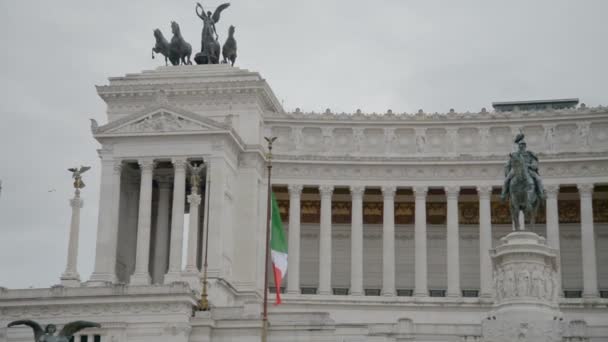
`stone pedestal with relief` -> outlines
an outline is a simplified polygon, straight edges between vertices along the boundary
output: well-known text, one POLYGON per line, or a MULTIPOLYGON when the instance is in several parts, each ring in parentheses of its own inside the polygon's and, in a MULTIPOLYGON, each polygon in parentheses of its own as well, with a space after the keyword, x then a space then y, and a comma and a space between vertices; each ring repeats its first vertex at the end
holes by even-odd
POLYGON ((493 264, 494 294, 494 306, 482 324, 482 334, 484 342, 510 342, 517 341, 536 342, 540 341, 547 342, 562 341, 563 329, 563 319, 557 303, 559 285, 557 255, 557 251, 547 245, 545 239, 532 232, 526 231, 520 231, 511 233, 500 240, 500 244, 490 252, 493 264))

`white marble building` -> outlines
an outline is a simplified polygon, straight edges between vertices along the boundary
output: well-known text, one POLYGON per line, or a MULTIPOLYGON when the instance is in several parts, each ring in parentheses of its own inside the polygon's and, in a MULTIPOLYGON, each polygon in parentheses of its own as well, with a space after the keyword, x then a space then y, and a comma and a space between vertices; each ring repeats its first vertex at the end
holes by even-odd
MULTIPOLYGON (((490 251, 511 229, 508 214, 498 199, 504 176, 503 167, 514 135, 522 129, 530 149, 538 154, 547 195, 545 208, 534 231, 545 237, 549 246, 559 250, 560 288, 557 304, 563 315, 565 341, 608 341, 608 108, 568 107, 568 101, 534 105, 536 109, 497 104, 497 111, 399 114, 393 112, 364 114, 285 112, 269 85, 258 73, 222 65, 165 67, 111 79, 96 91, 107 104, 107 124, 92 126, 92 135, 100 144, 101 185, 96 255, 93 275, 81 281, 72 259, 58 286, 40 289, 0 289, 0 342, 31 341, 29 329, 3 328, 12 320, 25 318, 61 324, 80 318, 100 322, 103 328, 84 331, 79 341, 214 341, 259 341, 267 188, 263 135, 277 135, 272 180, 288 233, 289 264, 283 305, 270 308, 270 341, 482 341, 482 324, 495 301, 490 251), (207 252, 211 312, 192 312, 200 296, 202 259, 207 252), (192 196, 187 162, 205 163, 200 199, 192 196), (203 240, 208 227, 209 247, 205 252, 203 240), (199 210, 186 221, 183 214, 199 210)), ((72 258, 77 244, 70 243, 72 258)))

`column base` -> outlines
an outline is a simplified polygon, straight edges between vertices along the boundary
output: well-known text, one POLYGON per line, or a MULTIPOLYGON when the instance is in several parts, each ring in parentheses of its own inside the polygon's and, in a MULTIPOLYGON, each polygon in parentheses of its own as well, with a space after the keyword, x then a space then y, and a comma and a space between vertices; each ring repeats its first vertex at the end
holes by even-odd
POLYGON ((151 278, 149 274, 150 273, 133 273, 135 274, 131 275, 129 284, 133 286, 137 286, 150 285, 151 283, 151 278))
POLYGON ((413 296, 416 297, 427 297, 429 296, 428 289, 427 291, 423 291, 417 290, 416 292, 415 290, 413 296))
POLYGON ((185 281, 182 279, 182 273, 178 271, 169 271, 164 275, 163 284, 169 284, 177 282, 181 282, 185 281))
POLYGON ((320 289, 318 293, 320 295, 331 295, 333 294, 331 290, 323 289, 322 290, 320 289))
POLYGON ((384 296, 390 297, 395 296, 396 292, 394 289, 388 289, 384 290, 384 288, 381 292, 383 297, 384 296))
POLYGON ((301 289, 287 289, 286 293, 289 294, 301 294, 301 289))
POLYGON ((182 274, 182 281, 186 282, 190 287, 192 290, 200 294, 202 291, 202 284, 201 273, 196 269, 194 270, 185 270, 182 274))
POLYGON ((80 277, 78 273, 63 273, 60 279, 61 281, 61 285, 65 287, 79 287, 81 286, 80 277))
POLYGON ((353 296, 363 296, 363 291, 358 290, 354 291, 356 290, 350 290, 350 295, 353 296))
POLYGON ((462 291, 451 291, 446 293, 446 297, 451 298, 457 298, 462 297, 461 292, 462 291))
POLYGON ((117 282, 117 278, 115 274, 105 273, 93 273, 90 278, 85 284, 86 286, 95 287, 111 286, 113 284, 117 282))

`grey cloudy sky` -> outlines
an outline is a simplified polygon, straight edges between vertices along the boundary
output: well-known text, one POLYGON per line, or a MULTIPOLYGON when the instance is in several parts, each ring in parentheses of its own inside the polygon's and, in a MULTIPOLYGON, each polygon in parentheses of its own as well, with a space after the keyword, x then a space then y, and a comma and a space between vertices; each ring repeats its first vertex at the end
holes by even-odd
MULTIPOLYGON (((322 111, 328 107, 337 112, 352 112, 359 108, 366 112, 407 111, 478 111, 483 107, 491 108, 491 101, 577 97, 588 105, 607 104, 606 85, 608 78, 608 24, 605 19, 608 8, 607 1, 518 0, 514 1, 366 1, 290 0, 256 1, 234 0, 217 26, 223 43, 229 24, 235 25, 239 48, 237 66, 261 72, 288 110, 322 111)), ((164 64, 162 59, 151 60, 152 30, 157 27, 170 37, 170 21, 177 21, 195 50, 200 49, 201 22, 194 13, 195 0, 100 1, 29 1, 5 0, 0 2, 0 33, 3 45, 0 56, 0 178, 4 181, 0 202, 0 286, 12 288, 49 286, 57 283, 65 266, 71 185, 67 168, 84 163, 94 168, 86 174, 81 228, 79 270, 83 279, 90 277, 94 257, 99 181, 98 145, 90 135, 88 117, 105 124, 105 105, 97 96, 93 85, 107 84, 107 77, 149 69, 164 64)), ((217 6, 221 1, 203 1, 207 7, 217 6)))

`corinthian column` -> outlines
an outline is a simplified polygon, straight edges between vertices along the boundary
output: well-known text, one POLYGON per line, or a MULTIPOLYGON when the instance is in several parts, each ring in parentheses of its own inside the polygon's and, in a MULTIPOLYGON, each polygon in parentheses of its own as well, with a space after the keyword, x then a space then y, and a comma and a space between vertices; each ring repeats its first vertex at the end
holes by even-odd
POLYGON ((303 186, 299 184, 293 184, 288 186, 290 198, 289 219, 288 250, 288 254, 287 293, 294 294, 300 294, 300 279, 299 281, 300 272, 300 203, 303 186))
POLYGON ((479 296, 488 298, 493 296, 492 287, 492 267, 491 263, 490 250, 492 247, 492 237, 491 214, 490 199, 492 187, 487 185, 482 185, 477 187, 478 196, 480 201, 479 206, 479 216, 480 232, 479 236, 480 242, 480 292, 479 296))
POLYGON ((169 242, 169 213, 170 205, 171 183, 164 177, 158 179, 158 207, 156 219, 156 232, 154 240, 155 247, 154 266, 152 277, 153 277, 153 283, 162 284, 164 275, 167 271, 168 252, 169 242))
POLYGON ((117 247, 121 177, 122 164, 120 160, 106 159, 102 156, 100 195, 97 237, 95 263, 94 270, 88 283, 91 286, 102 286, 109 283, 113 283, 117 280, 115 271, 117 247))
POLYGON ((174 169, 173 199, 171 225, 171 232, 169 269, 165 277, 164 282, 169 283, 181 280, 182 260, 183 231, 185 206, 184 200, 185 196, 185 186, 186 168, 187 160, 184 158, 174 158, 172 161, 174 169))
POLYGON ((350 188, 352 200, 351 219, 351 283, 350 294, 354 296, 363 295, 363 214, 362 209, 363 202, 362 198, 365 190, 364 186, 351 186, 350 188))
POLYGON ((579 191, 580 199, 581 234, 582 252, 583 288, 583 297, 591 298, 598 296, 598 289, 597 272, 595 240, 592 203, 593 184, 578 184, 577 186, 579 191))
POLYGON ((558 265, 557 269, 558 281, 556 292, 561 296, 562 294, 561 281, 562 283, 561 270, 560 243, 559 228, 558 202, 559 184, 547 184, 544 186, 546 197, 546 227, 547 243, 549 247, 556 249, 557 258, 556 259, 558 265))
POLYGON ((422 186, 418 186, 413 188, 415 197, 415 283, 414 296, 428 296, 427 267, 427 238, 426 215, 426 203, 427 187, 422 186))
POLYGON ((320 185, 319 190, 321 197, 321 209, 319 241, 319 294, 331 294, 332 292, 331 284, 332 244, 332 214, 331 210, 333 186, 329 185, 320 185))
POLYGON ((395 296, 395 227, 394 202, 396 187, 394 186, 382 186, 383 200, 383 271, 382 294, 386 296, 395 296))
POLYGON ((457 297, 461 296, 460 281, 459 239, 458 200, 460 187, 456 186, 447 186, 445 189, 447 200, 447 297, 457 297))
POLYGON ((149 285, 151 281, 149 271, 149 260, 151 225, 152 188, 153 172, 155 164, 153 160, 143 159, 138 161, 141 171, 140 199, 138 220, 137 235, 136 260, 135 270, 130 279, 131 285, 149 285))
POLYGON ((197 258, 198 238, 198 234, 199 208, 201 201, 201 197, 194 189, 192 193, 187 198, 190 205, 189 220, 188 245, 187 256, 187 260, 185 270, 186 273, 198 274, 197 258))
POLYGON ((80 197, 80 191, 76 188, 75 197, 69 201, 72 211, 70 226, 70 231, 68 247, 68 252, 66 269, 61 278, 61 284, 66 287, 76 287, 80 286, 80 277, 77 268, 78 245, 79 235, 80 214, 80 210, 83 206, 83 201, 80 197))

